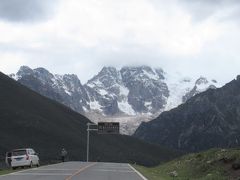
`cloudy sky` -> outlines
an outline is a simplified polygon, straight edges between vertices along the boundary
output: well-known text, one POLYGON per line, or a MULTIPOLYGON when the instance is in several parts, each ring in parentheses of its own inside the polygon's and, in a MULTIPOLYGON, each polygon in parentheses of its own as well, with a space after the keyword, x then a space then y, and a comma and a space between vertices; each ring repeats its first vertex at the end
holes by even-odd
POLYGON ((0 71, 7 73, 16 72, 21 65, 27 65, 33 68, 44 67, 54 73, 76 73, 83 83, 99 71, 104 66, 114 66, 118 68, 128 65, 148 65, 154 67, 162 67, 166 72, 173 73, 178 72, 186 76, 196 77, 201 75, 216 79, 223 84, 235 78, 240 71, 240 0, 118 0, 0 0, 0 71))

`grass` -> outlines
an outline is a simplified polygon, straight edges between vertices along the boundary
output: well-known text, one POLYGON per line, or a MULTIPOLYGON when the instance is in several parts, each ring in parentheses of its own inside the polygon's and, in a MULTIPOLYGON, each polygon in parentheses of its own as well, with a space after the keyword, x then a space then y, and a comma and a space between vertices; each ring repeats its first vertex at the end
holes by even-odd
POLYGON ((6 169, 2 170, 0 168, 0 176, 3 175, 8 174, 19 171, 19 170, 6 169))
POLYGON ((150 168, 145 167, 136 165, 134 167, 142 173, 146 177, 150 180, 173 180, 171 179, 178 180, 226 180, 237 179, 240 175, 240 170, 234 170, 231 165, 234 163, 240 162, 240 149, 212 149, 205 152, 198 153, 186 155, 172 161, 163 164, 156 167, 150 168), (173 177, 174 172, 177 176, 173 177))

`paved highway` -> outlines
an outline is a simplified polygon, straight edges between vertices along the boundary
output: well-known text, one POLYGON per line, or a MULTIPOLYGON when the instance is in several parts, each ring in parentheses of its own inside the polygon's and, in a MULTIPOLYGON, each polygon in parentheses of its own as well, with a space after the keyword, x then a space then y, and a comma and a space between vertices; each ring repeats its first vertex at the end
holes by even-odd
POLYGON ((38 168, 29 169, 7 175, 0 176, 0 180, 57 180, 111 180, 147 180, 140 173, 136 171, 133 167, 128 164, 116 163, 100 163, 88 162, 90 163, 82 162, 66 162, 64 163, 56 164, 47 166, 43 166, 38 168))

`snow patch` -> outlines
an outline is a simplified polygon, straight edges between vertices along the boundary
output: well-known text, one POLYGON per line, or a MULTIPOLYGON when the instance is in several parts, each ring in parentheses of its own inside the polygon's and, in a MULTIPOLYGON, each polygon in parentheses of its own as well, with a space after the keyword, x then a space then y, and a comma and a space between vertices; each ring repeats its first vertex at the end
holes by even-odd
POLYGON ((146 75, 151 79, 155 80, 159 80, 159 76, 157 74, 148 72, 145 70, 143 70, 145 75, 146 75))
POLYGON ((144 103, 145 107, 149 106, 153 103, 152 102, 148 102, 148 101, 144 103))
POLYGON ((8 76, 16 81, 17 81, 22 78, 20 77, 22 76, 19 76, 15 74, 11 73, 13 74, 11 74, 8 76))
POLYGON ((207 88, 212 84, 208 83, 204 84, 206 83, 201 83, 203 84, 196 85, 197 89, 197 91, 201 92, 207 90, 205 89, 209 89, 207 88))
POLYGON ((96 86, 92 83, 90 83, 86 85, 89 86, 87 87, 93 88, 96 86))
POLYGON ((62 87, 67 94, 71 96, 72 94, 67 86, 66 86, 63 82, 62 87))
POLYGON ((65 89, 64 91, 70 96, 73 94, 69 91, 65 89))
MULTIPOLYGON (((152 108, 152 102, 148 101, 144 103, 144 105, 148 110, 148 111, 152 110, 153 106, 152 108)), ((152 115, 152 113, 150 112, 146 113, 149 115, 152 115)))
POLYGON ((108 94, 108 92, 107 91, 103 89, 99 89, 98 91, 100 95, 104 96, 108 94))
POLYGON ((194 87, 195 83, 194 81, 193 81, 189 78, 181 78, 181 75, 177 74, 172 75, 166 74, 165 80, 169 90, 169 96, 167 100, 167 103, 165 107, 165 111, 167 111, 178 106, 178 105, 182 104, 182 100, 183 96, 187 93, 194 87))
POLYGON ((84 105, 83 108, 84 112, 88 112, 88 110, 84 105))
POLYGON ((131 115, 136 115, 136 114, 132 107, 128 102, 128 97, 129 91, 126 87, 122 86, 119 86, 120 94, 120 95, 123 99, 122 101, 118 101, 118 106, 120 110, 126 114, 131 115))
POLYGON ((135 111, 133 110, 131 105, 126 101, 121 101, 123 102, 118 102, 118 106, 121 111, 129 115, 136 115, 135 111))
POLYGON ((120 91, 120 95, 124 95, 127 99, 127 97, 129 93, 129 92, 128 88, 127 88, 123 86, 119 86, 120 91))
POLYGON ((89 105, 90 103, 90 109, 97 110, 101 111, 101 107, 103 107, 98 103, 100 102, 93 100, 95 101, 90 101, 89 105))

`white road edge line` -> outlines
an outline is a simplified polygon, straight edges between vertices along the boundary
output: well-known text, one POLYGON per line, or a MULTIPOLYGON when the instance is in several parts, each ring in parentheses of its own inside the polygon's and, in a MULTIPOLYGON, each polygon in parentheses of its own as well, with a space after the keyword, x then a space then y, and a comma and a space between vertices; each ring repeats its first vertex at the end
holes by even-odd
POLYGON ((61 163, 55 163, 57 164, 52 164, 38 167, 34 168, 29 168, 25 170, 22 170, 7 174, 1 175, 0 176, 1 177, 3 177, 16 174, 17 173, 25 172, 31 170, 35 170, 39 168, 44 167, 53 166, 59 164, 63 164, 61 163))
POLYGON ((130 168, 136 172, 143 180, 149 180, 145 177, 138 171, 132 166, 129 164, 128 164, 130 168))
POLYGON ((116 170, 102 169, 95 169, 91 171, 105 172, 113 172, 126 173, 135 173, 135 171, 131 170, 116 170))
POLYGON ((25 172, 27 171, 37 169, 35 168, 29 168, 29 169, 17 171, 12 173, 1 175, 0 176, 1 177, 9 176, 10 175, 14 175, 18 173, 25 172))
POLYGON ((46 169, 40 168, 42 169, 31 169, 34 171, 76 171, 79 169, 46 169))
POLYGON ((65 174, 61 173, 60 174, 56 173, 18 173, 20 174, 17 173, 12 176, 30 176, 28 175, 37 176, 68 176, 72 174, 69 173, 63 173, 65 174))

